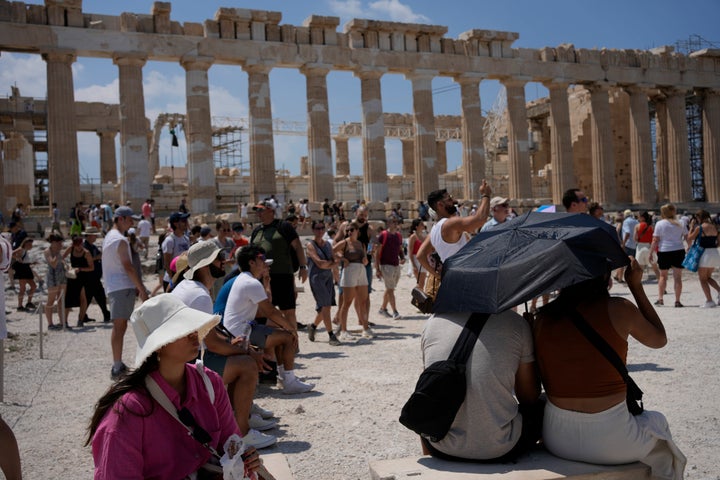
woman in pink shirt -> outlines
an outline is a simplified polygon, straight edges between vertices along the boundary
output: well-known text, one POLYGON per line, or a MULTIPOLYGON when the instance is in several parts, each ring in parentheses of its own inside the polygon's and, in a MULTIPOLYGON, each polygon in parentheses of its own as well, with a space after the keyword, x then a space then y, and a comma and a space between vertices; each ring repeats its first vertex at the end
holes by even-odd
MULTIPOLYGON (((162 294, 150 299, 133 312, 131 322, 138 341, 136 360, 137 368, 117 381, 98 402, 90 424, 87 444, 91 443, 95 466, 95 479, 117 479, 146 478, 174 480, 184 478, 199 470, 217 453, 222 454, 222 449, 228 437, 239 432, 222 379, 212 371, 186 363, 196 358, 201 340, 219 321, 219 316, 207 314, 185 306, 181 300, 170 294, 162 294), (178 412, 179 421, 157 402, 146 385, 149 379, 153 380, 178 412), (194 432, 189 436, 188 427, 194 432)), ((253 472, 261 465, 256 451, 250 447, 243 455, 246 470, 253 472)))

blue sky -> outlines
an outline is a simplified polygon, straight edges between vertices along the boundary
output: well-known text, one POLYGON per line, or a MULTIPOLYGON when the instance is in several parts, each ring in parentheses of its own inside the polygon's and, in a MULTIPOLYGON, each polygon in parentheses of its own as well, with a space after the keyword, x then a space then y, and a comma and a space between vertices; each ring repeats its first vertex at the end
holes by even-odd
MULTIPOLYGON (((714 0, 622 0, 592 2, 577 0, 506 0, 502 1, 474 0, 373 0, 251 1, 184 0, 172 2, 172 20, 199 22, 212 17, 220 6, 278 11, 282 13, 281 23, 299 25, 311 14, 340 16, 339 32, 352 17, 448 26, 447 36, 453 38, 470 29, 512 30, 521 34, 514 47, 535 48, 571 43, 577 48, 652 48, 685 40, 695 34, 720 46, 720 0, 714 0)), ((184 70, 177 64, 149 61, 144 70, 146 113, 152 122, 160 112, 185 112, 184 70)), ((239 67, 213 66, 209 72, 212 116, 244 118, 247 114, 247 76, 239 67)), ((74 65, 75 96, 78 101, 118 102, 117 68, 108 60, 80 58, 74 65)), ((18 85, 23 95, 46 97, 45 66, 40 56, 3 53, 0 57, 0 95, 10 95, 10 85, 18 85)), ((295 70, 276 68, 270 74, 273 117, 289 121, 305 121, 305 78, 295 70)), ((359 80, 347 72, 333 72, 328 77, 331 124, 361 120, 359 80)), ((400 75, 385 75, 382 80, 383 109, 388 112, 412 113, 410 82, 400 75)), ((307 152, 306 137, 275 136, 276 168, 285 168, 295 174, 299 172, 299 158, 307 152)), ((145 14, 150 13, 153 1, 147 0, 125 0, 121 2, 102 0, 83 0, 83 12, 118 15, 124 11, 145 14)), ((99 178, 99 146, 96 134, 84 133, 78 136, 81 161, 81 182, 99 178)), ((452 88, 434 94, 435 114, 460 114, 459 90, 452 88)), ((161 140, 160 165, 183 165, 186 148, 182 140, 179 148, 172 149, 166 132, 161 140)), ((388 173, 401 173, 401 146, 398 140, 386 140, 388 173)), ((481 84, 483 110, 491 108, 498 91, 497 81, 486 81, 481 84)), ((362 173, 360 139, 350 141, 351 174, 362 173)), ((460 144, 448 142, 448 169, 456 169, 460 163, 460 144)), ((544 87, 531 83, 525 88, 528 100, 545 95, 544 87)), ((455 84, 446 78, 435 78, 434 90, 455 84)), ((242 155, 247 162, 248 154, 246 145, 242 155)), ((40 0, 32 0, 25 3, 44 3, 40 0)))

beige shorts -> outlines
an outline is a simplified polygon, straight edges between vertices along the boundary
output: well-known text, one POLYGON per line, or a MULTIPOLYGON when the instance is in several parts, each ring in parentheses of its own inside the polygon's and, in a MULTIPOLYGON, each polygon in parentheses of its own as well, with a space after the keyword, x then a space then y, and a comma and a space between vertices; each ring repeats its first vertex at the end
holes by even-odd
POLYGON ((401 276, 401 271, 402 267, 399 265, 396 266, 392 265, 380 265, 380 267, 386 289, 390 289, 394 290, 396 288, 401 276))
POLYGON ((340 286, 344 288, 348 288, 368 285, 367 277, 365 267, 362 263, 351 263, 344 267, 341 275, 340 286))

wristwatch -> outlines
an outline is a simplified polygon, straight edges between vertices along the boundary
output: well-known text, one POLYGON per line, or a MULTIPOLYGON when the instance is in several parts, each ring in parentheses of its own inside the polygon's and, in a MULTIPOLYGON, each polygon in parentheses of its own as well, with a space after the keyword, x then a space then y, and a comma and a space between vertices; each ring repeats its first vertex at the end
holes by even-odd
POLYGON ((301 265, 300 264, 299 269, 303 270, 307 270, 308 269, 307 265, 301 265))

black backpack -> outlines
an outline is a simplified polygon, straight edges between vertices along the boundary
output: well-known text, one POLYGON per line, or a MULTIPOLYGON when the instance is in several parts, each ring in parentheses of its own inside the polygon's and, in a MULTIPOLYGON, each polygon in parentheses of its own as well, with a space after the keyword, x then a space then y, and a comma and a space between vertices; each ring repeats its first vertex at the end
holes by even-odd
POLYGON ((467 321, 447 360, 437 361, 424 370, 421 374, 416 385, 415 390, 403 407, 399 420, 404 426, 425 438, 433 442, 439 441, 447 435, 460 407, 464 401, 466 393, 466 365, 470 355, 473 350, 479 334, 488 319, 489 314, 473 313, 467 321))

